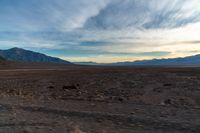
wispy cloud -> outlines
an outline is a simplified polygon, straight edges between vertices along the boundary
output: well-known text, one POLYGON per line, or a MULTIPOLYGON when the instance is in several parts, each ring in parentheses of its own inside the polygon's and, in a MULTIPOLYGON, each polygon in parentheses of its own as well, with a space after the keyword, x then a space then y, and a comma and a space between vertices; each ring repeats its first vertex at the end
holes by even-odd
POLYGON ((200 9, 198 8, 200 5, 198 0, 172 0, 174 1, 168 0, 161 1, 157 0, 147 0, 149 1, 143 0, 113 0, 113 2, 109 3, 107 7, 100 11, 101 12, 97 15, 88 19, 87 23, 85 25, 86 28, 108 29, 112 29, 135 28, 144 28, 148 29, 155 28, 171 28, 176 27, 183 26, 190 23, 196 22, 200 20, 200 9))
POLYGON ((21 1, 15 0, 12 1, 8 0, 1 0, 0 8, 0 20, 4 25, 0 26, 0 30, 6 30, 29 31, 67 31, 82 27, 87 19, 98 14, 101 9, 105 7, 109 0, 92 0, 88 1, 84 0, 68 0, 70 1, 62 0, 32 0, 34 1, 20 0, 21 1), (3 27, 6 26, 6 28, 3 27))

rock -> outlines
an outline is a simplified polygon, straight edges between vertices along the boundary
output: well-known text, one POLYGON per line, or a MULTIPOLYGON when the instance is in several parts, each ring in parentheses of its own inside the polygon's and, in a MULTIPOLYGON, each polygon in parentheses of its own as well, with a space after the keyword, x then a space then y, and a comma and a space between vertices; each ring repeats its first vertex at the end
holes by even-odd
POLYGON ((165 101, 164 99, 164 104, 167 105, 171 105, 172 104, 172 100, 170 99, 166 99, 165 101))
POLYGON ((48 86, 49 89, 54 89, 54 86, 48 86))
POLYGON ((65 86, 65 85, 61 88, 63 88, 63 90, 74 90, 78 88, 74 85, 73 85, 65 86))
POLYGON ((119 97, 118 99, 121 103, 122 102, 125 100, 123 97, 119 97))
POLYGON ((169 83, 168 83, 167 83, 162 86, 168 87, 173 85, 169 83))

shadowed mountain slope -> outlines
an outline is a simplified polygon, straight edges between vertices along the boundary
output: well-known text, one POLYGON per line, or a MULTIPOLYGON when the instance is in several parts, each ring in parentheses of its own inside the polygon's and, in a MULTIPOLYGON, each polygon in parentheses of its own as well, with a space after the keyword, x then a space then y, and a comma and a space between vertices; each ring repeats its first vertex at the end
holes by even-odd
POLYGON ((71 64, 70 62, 54 57, 48 56, 44 54, 39 53, 27 50, 19 48, 10 48, 12 49, 4 50, 0 50, 0 56, 4 58, 9 61, 14 61, 27 62, 31 62, 46 63, 50 63, 67 64, 71 64))

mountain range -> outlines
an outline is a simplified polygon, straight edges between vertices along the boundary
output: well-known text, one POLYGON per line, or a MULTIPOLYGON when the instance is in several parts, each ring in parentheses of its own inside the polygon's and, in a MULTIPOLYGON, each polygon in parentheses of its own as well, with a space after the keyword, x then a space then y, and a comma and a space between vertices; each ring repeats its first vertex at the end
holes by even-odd
POLYGON ((196 55, 192 56, 189 56, 181 58, 176 58, 160 59, 144 60, 137 61, 131 62, 119 62, 110 64, 110 65, 119 66, 179 66, 184 65, 182 66, 189 65, 200 65, 200 55, 196 55))
MULTIPOLYGON (((176 58, 160 59, 144 60, 129 62, 123 62, 109 63, 105 63, 87 62, 76 62, 72 63, 74 64, 83 65, 94 65, 113 66, 185 66, 190 65, 194 66, 196 65, 200 65, 200 54, 197 55, 184 57, 182 58, 176 58)), ((0 64, 4 64, 5 60, 10 61, 20 62, 41 63, 48 63, 67 64, 72 64, 69 62, 65 60, 63 60, 59 58, 48 56, 44 54, 27 50, 20 48, 10 48, 12 49, 4 50, 0 50, 0 64)))
POLYGON ((102 64, 94 62, 73 62, 73 64, 82 65, 94 65, 92 66, 99 65, 105 65, 101 63, 102 64))
POLYGON ((200 53, 199 55, 189 56, 181 58, 176 58, 160 59, 144 60, 135 61, 131 62, 123 62, 109 63, 105 64, 105 63, 86 62, 79 62, 81 63, 76 62, 75 64, 88 65, 98 65, 115 66, 193 66, 200 65, 200 53))
POLYGON ((71 64, 70 62, 63 60, 59 58, 48 56, 44 54, 27 50, 20 48, 10 48, 12 49, 4 50, 0 50, 0 61, 3 60, 13 61, 20 62, 29 62, 46 63, 50 63, 67 64, 71 64))

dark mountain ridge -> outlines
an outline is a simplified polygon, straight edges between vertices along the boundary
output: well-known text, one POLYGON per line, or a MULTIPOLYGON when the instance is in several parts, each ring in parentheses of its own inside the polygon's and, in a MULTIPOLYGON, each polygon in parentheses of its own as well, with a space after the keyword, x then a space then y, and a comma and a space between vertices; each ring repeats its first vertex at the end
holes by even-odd
POLYGON ((132 61, 128 62, 124 62, 108 63, 104 63, 88 62, 77 62, 74 64, 87 65, 92 65, 109 66, 199 66, 200 64, 200 54, 197 55, 184 57, 163 59, 159 59, 145 60, 141 60, 130 62, 132 61))
POLYGON ((50 63, 67 64, 71 64, 70 62, 63 60, 59 58, 48 56, 44 54, 27 50, 20 48, 10 48, 12 49, 4 50, 0 50, 0 56, 5 59, 9 61, 13 61, 28 62, 45 63, 50 63))
POLYGON ((156 66, 171 65, 175 66, 175 65, 179 66, 180 65, 200 65, 200 54, 197 55, 184 57, 182 58, 176 58, 160 59, 145 60, 130 62, 120 62, 108 64, 110 65, 125 66, 139 65, 152 66, 156 66))

